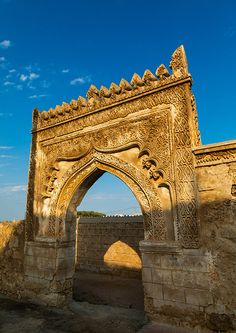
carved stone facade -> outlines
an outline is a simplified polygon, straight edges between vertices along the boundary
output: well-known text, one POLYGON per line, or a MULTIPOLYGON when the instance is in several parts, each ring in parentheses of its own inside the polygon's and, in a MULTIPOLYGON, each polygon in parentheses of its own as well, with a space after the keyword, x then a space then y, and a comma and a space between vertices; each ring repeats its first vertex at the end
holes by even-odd
POLYGON ((113 83, 109 89, 102 86, 99 91, 93 84, 87 93, 88 101, 80 96, 77 100, 40 113, 35 109, 33 116, 33 138, 29 186, 29 197, 27 209, 27 234, 28 240, 51 238, 67 240, 66 231, 70 218, 71 202, 78 205, 90 186, 82 184, 95 181, 104 171, 108 171, 122 179, 130 187, 141 206, 144 215, 146 239, 163 241, 170 240, 179 241, 185 248, 195 248, 199 246, 199 233, 196 197, 196 189, 192 148, 198 138, 198 130, 196 126, 196 115, 192 100, 191 82, 184 50, 182 46, 174 52, 171 62, 172 76, 162 64, 157 70, 157 77, 147 70, 141 79, 136 73, 130 83, 123 79, 118 86, 113 83), (80 192, 78 201, 74 202, 76 189, 80 192))
POLYGON ((59 305, 65 303, 71 296, 75 257, 76 209, 91 186, 105 171, 120 178, 132 191, 140 205, 144 219, 144 240, 140 243, 145 303, 145 309, 149 317, 174 324, 220 330, 219 326, 212 324, 214 318, 221 322, 225 315, 232 328, 235 320, 236 304, 224 281, 236 291, 232 267, 235 267, 235 250, 230 242, 235 242, 236 228, 236 142, 202 146, 200 141, 195 100, 191 90, 192 81, 188 69, 184 48, 180 46, 174 53, 170 62, 171 74, 163 64, 158 67, 155 75, 147 69, 142 78, 135 73, 130 82, 122 79, 119 85, 112 83, 109 89, 103 86, 99 89, 92 85, 87 94, 87 99, 82 97, 49 110, 41 112, 34 109, 26 220, 25 225, 26 235, 24 265, 25 297, 48 304, 59 305), (219 245, 217 236, 227 247, 219 245))

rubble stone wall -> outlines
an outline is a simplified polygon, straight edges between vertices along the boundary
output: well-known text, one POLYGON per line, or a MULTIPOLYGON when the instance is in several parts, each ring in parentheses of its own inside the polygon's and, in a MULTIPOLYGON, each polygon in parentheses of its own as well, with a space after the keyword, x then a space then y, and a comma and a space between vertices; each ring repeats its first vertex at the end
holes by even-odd
POLYGON ((2 293, 12 297, 19 298, 21 295, 24 288, 23 284, 24 276, 23 272, 24 256, 24 221, 14 221, 12 222, 0 222, 0 293, 2 293))

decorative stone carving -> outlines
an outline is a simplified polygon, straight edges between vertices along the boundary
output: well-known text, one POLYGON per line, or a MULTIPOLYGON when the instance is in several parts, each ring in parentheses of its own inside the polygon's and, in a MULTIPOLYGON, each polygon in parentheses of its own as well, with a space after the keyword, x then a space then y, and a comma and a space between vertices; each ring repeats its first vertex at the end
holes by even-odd
POLYGON ((124 92, 128 91, 132 90, 132 88, 130 84, 124 79, 121 80, 119 85, 122 91, 122 92, 126 93, 124 92))
POLYGON ((143 78, 142 76, 142 80, 147 84, 149 84, 153 81, 156 81, 157 79, 151 72, 150 70, 146 70, 144 73, 143 78))
POLYGON ((99 91, 96 87, 95 85, 91 85, 87 93, 87 95, 88 99, 95 98, 97 98, 99 95, 99 91))
POLYGON ((157 68, 156 72, 156 76, 161 80, 163 80, 170 76, 169 72, 168 71, 164 65, 162 64, 157 68))
POLYGON ((144 82, 141 78, 137 73, 135 73, 132 78, 131 83, 135 88, 140 87, 142 87, 144 84, 144 82))
POLYGON ((41 127, 45 127, 67 120, 68 120, 80 115, 70 111, 71 108, 77 111, 78 107, 82 109, 84 114, 86 112, 91 112, 103 107, 111 105, 118 101, 140 95, 144 92, 148 92, 179 81, 189 77, 187 62, 185 52, 183 46, 180 46, 173 54, 170 66, 173 71, 173 75, 171 75, 163 64, 159 66, 156 72, 156 76, 148 70, 145 70, 142 80, 138 74, 135 73, 131 81, 132 87, 127 80, 122 79, 119 86, 114 83, 112 83, 109 90, 103 86, 99 90, 92 84, 87 93, 88 101, 80 96, 77 101, 74 100, 70 102, 70 107, 63 105, 62 108, 65 112, 63 117, 56 117, 56 112, 53 108, 48 111, 48 117, 44 110, 41 116, 37 123, 38 128, 41 127), (120 94, 122 90, 123 94, 120 94), (89 105, 86 109, 85 107, 89 105))
POLYGON ((192 146, 196 145, 192 140, 189 124, 194 123, 196 115, 192 110, 192 104, 186 101, 191 99, 191 79, 188 73, 184 50, 181 46, 174 54, 171 63, 173 75, 169 76, 167 71, 162 64, 157 71, 158 80, 156 76, 147 70, 141 79, 138 74, 134 74, 130 84, 124 79, 120 81, 120 86, 112 83, 109 90, 103 86, 98 90, 93 84, 87 93, 88 101, 82 97, 49 110, 47 119, 46 113, 42 112, 33 129, 35 136, 35 151, 37 168, 30 180, 30 191, 35 193, 35 208, 32 208, 32 199, 28 198, 34 219, 28 219, 28 228, 34 230, 34 234, 39 236, 36 230, 40 230, 48 237, 64 237, 65 228, 66 211, 74 192, 82 181, 83 175, 82 169, 88 175, 87 162, 91 166, 92 174, 96 165, 100 165, 105 171, 109 170, 121 178, 132 188, 138 200, 143 206, 143 213, 146 221, 146 236, 150 239, 166 240, 167 234, 164 215, 175 216, 173 223, 176 231, 175 239, 186 247, 198 247, 198 226, 195 177, 194 170, 194 157, 192 153, 192 146), (166 199, 161 199, 162 194, 168 198, 168 207, 172 205, 173 213, 163 214, 163 206, 166 199), (128 152, 133 147, 137 147, 139 154, 130 162, 128 152), (120 160, 115 159, 116 152, 124 152, 120 160), (68 195, 61 205, 62 191, 68 195), (59 170, 54 169, 55 163, 60 163, 59 170), (36 229, 37 224, 44 224, 43 228, 36 229), (60 217, 58 223, 58 213, 60 217))
POLYGON ((101 86, 100 91, 100 96, 105 98, 109 98, 111 96, 111 92, 104 86, 101 86))
POLYGON ((236 184, 232 184, 231 191, 232 196, 236 197, 236 184))
POLYGON ((170 68, 172 69, 173 73, 173 75, 177 78, 186 77, 184 76, 189 75, 188 72, 188 66, 185 51, 183 46, 181 45, 180 47, 176 49, 172 56, 172 58, 170 64, 170 68))
POLYGON ((218 164, 236 162, 236 147, 235 143, 226 142, 226 143, 219 145, 216 144, 206 145, 195 149, 194 152, 196 160, 196 165, 199 167, 207 165, 214 165, 218 164))

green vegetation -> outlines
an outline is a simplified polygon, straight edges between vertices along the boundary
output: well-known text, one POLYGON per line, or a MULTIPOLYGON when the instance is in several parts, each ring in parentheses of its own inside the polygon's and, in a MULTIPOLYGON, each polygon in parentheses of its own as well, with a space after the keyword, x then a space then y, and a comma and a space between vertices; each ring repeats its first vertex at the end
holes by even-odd
POLYGON ((92 211, 77 211, 77 215, 79 218, 79 216, 94 217, 103 217, 107 215, 105 214, 100 212, 92 211))

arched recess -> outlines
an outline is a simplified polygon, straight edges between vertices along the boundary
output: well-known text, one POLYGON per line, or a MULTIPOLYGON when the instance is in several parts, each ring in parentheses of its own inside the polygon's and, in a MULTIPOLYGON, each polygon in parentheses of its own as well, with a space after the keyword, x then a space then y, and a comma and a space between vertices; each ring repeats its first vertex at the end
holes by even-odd
POLYGON ((60 184, 51 199, 49 222, 49 234, 66 241, 73 240, 74 234, 76 215, 76 208, 82 200, 88 190, 93 184, 104 172, 108 172, 120 178, 132 191, 140 206, 144 217, 144 223, 145 239, 168 240, 168 229, 166 224, 162 207, 157 191, 150 180, 136 167, 121 160, 117 157, 95 151, 90 153, 85 157, 74 163, 66 172, 60 181, 60 184))

